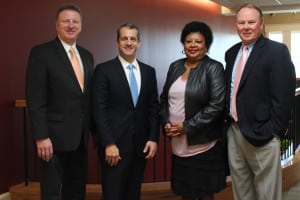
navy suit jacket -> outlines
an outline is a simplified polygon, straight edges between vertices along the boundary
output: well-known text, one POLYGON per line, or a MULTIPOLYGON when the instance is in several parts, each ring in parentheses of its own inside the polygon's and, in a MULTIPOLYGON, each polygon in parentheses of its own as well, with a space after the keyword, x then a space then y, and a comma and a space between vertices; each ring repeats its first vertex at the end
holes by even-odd
POLYGON ((53 144, 54 150, 65 151, 71 151, 76 149, 83 138, 86 145, 87 143, 90 130, 90 84, 92 76, 94 63, 92 54, 80 46, 77 46, 84 68, 84 82, 85 88, 83 92, 80 87, 67 54, 59 39, 58 38, 47 43, 36 46, 31 49, 26 74, 26 100, 29 113, 29 117, 31 122, 31 129, 34 139, 50 138, 53 144))
MULTIPOLYGON (((287 47, 283 44, 273 41, 261 36, 255 43, 246 63, 237 94, 236 100, 238 119, 238 124, 244 137, 252 144, 256 146, 260 146, 265 144, 269 141, 276 135, 282 137, 287 129, 294 97, 296 83, 295 70, 287 47)), ((229 49, 225 55, 226 67, 225 71, 227 86, 226 111, 229 116, 230 102, 230 86, 232 73, 235 60, 242 43, 238 43, 229 49)))
POLYGON ((128 150, 128 146, 127 142, 128 137, 133 137, 135 149, 138 155, 144 156, 143 149, 148 140, 158 142, 159 134, 159 118, 158 116, 159 108, 156 77, 154 68, 150 67, 150 66, 138 61, 141 75, 141 87, 136 107, 134 107, 128 82, 122 66, 118 58, 116 58, 96 66, 93 78, 92 90, 93 98, 93 114, 96 131, 95 133, 99 140, 100 148, 104 148, 109 144, 116 144, 120 150, 121 158, 128 150))

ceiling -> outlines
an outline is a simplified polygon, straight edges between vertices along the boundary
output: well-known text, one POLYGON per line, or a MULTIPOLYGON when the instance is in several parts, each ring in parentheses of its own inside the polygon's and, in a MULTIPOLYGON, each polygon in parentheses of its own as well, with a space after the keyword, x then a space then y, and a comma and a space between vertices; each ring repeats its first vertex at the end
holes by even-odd
POLYGON ((210 0, 221 5, 225 7, 225 8, 222 8, 222 13, 226 15, 226 12, 228 12, 227 14, 234 13, 236 9, 240 6, 245 3, 250 3, 260 7, 263 11, 265 13, 293 13, 300 12, 300 0, 210 0), (223 9, 224 9, 225 13, 223 13, 223 9))

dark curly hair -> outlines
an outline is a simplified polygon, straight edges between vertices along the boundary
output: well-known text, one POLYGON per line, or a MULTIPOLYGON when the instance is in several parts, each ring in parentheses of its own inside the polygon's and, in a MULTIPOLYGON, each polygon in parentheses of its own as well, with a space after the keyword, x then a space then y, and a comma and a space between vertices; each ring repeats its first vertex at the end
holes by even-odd
POLYGON ((181 36, 181 40, 180 40, 182 44, 184 44, 186 37, 191 33, 198 33, 198 32, 204 36, 205 40, 206 47, 208 50, 211 45, 213 40, 213 36, 212 32, 210 28, 206 23, 198 21, 193 21, 185 25, 182 31, 181 36))

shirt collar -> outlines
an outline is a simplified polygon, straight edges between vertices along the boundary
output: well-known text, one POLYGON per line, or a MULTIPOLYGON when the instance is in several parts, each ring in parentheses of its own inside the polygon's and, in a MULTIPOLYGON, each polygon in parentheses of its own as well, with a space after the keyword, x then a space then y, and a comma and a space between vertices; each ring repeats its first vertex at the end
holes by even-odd
MULTIPOLYGON (((256 42, 257 41, 253 42, 248 45, 246 45, 249 53, 250 52, 251 52, 256 42)), ((241 49, 242 52, 243 45, 242 43, 240 50, 241 49)))
POLYGON ((69 53, 70 48, 72 47, 74 50, 77 55, 78 53, 78 51, 76 47, 76 43, 75 43, 72 45, 70 45, 65 42, 58 37, 64 48, 67 53, 69 53))
POLYGON ((125 70, 126 69, 127 69, 129 64, 133 64, 134 66, 134 68, 138 69, 138 65, 139 67, 137 60, 136 59, 131 63, 127 62, 124 58, 119 55, 118 56, 119 61, 120 59, 121 64, 125 70))

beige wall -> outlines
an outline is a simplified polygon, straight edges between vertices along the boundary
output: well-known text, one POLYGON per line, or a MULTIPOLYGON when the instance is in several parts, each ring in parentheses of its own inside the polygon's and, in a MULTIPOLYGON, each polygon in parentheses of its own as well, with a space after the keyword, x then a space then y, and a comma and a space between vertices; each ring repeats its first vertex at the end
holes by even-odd
POLYGON ((265 24, 287 24, 300 23, 300 13, 279 13, 277 14, 265 14, 264 17, 265 24))

